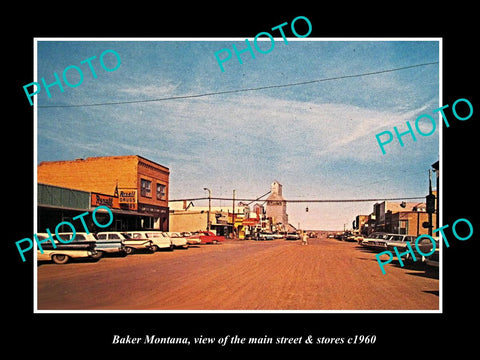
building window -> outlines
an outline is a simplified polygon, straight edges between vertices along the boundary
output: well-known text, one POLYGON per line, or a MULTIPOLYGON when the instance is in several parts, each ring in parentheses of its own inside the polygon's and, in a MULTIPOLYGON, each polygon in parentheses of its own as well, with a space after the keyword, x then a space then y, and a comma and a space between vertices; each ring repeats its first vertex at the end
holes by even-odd
POLYGON ((141 195, 145 197, 151 197, 151 181, 145 180, 146 179, 141 179, 141 195))
POLYGON ((157 200, 166 200, 166 186, 162 184, 157 184, 157 196, 156 194, 157 200))

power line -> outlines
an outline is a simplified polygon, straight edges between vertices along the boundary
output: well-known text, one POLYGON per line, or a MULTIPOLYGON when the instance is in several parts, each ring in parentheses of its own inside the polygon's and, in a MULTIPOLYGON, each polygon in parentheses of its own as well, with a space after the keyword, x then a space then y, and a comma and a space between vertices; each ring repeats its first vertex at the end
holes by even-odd
MULTIPOLYGON (((288 203, 336 203, 359 202, 387 201, 413 200, 425 199, 425 196, 419 196, 417 197, 408 197, 386 198, 379 198, 357 199, 293 199, 289 200, 287 199, 281 200, 288 203)), ((243 198, 239 198, 215 197, 210 197, 211 200, 243 201, 247 201, 251 202, 258 201, 258 199, 243 198)), ((169 202, 192 201, 204 200, 208 200, 208 197, 199 198, 179 199, 169 200, 169 202)), ((278 199, 274 201, 279 201, 278 199)))
POLYGON ((435 62, 431 62, 418 64, 396 68, 377 71, 358 74, 346 75, 300 82, 284 84, 264 86, 260 87, 241 89, 228 90, 224 91, 206 93, 190 95, 174 96, 161 98, 141 100, 123 101, 87 104, 67 105, 38 105, 37 108, 59 108, 82 107, 128 104, 139 103, 143 103, 164 101, 171 100, 187 99, 218 95, 237 93, 251 91, 256 91, 270 89, 304 85, 321 82, 352 78, 375 75, 425 66, 431 65, 440 63, 437 61, 435 62))

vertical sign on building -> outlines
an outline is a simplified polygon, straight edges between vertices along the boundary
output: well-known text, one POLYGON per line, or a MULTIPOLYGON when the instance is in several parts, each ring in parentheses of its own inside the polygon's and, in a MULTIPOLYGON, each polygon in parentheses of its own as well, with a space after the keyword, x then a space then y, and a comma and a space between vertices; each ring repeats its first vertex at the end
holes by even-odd
POLYGON ((135 189, 119 189, 119 203, 122 207, 127 208, 130 210, 136 210, 138 209, 137 196, 137 190, 135 189))

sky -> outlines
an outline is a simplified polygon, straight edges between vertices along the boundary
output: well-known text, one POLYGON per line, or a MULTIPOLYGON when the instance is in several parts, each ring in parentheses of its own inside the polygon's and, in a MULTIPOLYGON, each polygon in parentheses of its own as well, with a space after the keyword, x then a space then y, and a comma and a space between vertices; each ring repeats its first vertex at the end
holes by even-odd
MULTIPOLYGON (((211 189, 213 197, 231 197, 235 188, 237 198, 256 198, 270 190, 270 185, 275 179, 283 185, 283 194, 286 200, 391 198, 425 196, 428 191, 428 170, 439 158, 439 116, 434 115, 438 129, 429 137, 416 134, 417 142, 406 134, 402 148, 396 138, 386 147, 383 155, 374 135, 384 131, 393 131, 394 125, 402 132, 407 130, 407 120, 414 127, 415 119, 440 107, 440 63, 364 76, 351 76, 441 61, 440 46, 438 39, 407 40, 288 38, 288 44, 281 38, 275 38, 273 49, 267 53, 258 52, 250 39, 255 58, 248 52, 241 53, 242 64, 235 56, 232 45, 241 50, 246 48, 245 38, 196 39, 149 39, 107 40, 37 39, 37 82, 43 77, 48 85, 55 81, 54 72, 62 79, 64 69, 73 65, 82 70, 83 82, 74 67, 66 71, 67 80, 76 87, 65 86, 62 93, 57 85, 49 87, 51 98, 43 88, 35 97, 37 116, 37 161, 69 160, 94 156, 139 155, 170 168, 169 199, 206 197, 205 187, 211 189), (99 62, 104 50, 114 50, 121 59, 118 69, 106 72, 99 62), (233 57, 223 63, 223 73, 214 55, 221 49, 229 49, 233 57), (217 94, 213 93, 289 84, 282 87, 217 94), (47 107, 106 103, 116 103, 102 106, 47 107), (94 57, 90 62, 97 75, 94 79, 86 59, 94 57), (170 98, 211 93, 207 96, 175 99, 170 98)), ((290 223, 301 228, 333 230, 350 228, 356 215, 372 213, 374 202, 334 203, 287 203, 290 223)), ((117 58, 108 51, 103 58, 105 68, 115 69, 117 58)), ((428 133, 433 127, 425 118, 418 122, 423 132, 428 133)), ((264 51, 272 46, 267 38, 257 44, 264 51)))

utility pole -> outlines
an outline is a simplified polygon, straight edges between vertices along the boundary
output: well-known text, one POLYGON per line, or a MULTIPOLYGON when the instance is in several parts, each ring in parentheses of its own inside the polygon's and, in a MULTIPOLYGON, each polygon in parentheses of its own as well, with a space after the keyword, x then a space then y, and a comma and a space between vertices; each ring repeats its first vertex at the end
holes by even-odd
POLYGON ((233 229, 232 227, 234 237, 236 237, 235 219, 235 197, 236 191, 234 188, 233 193, 233 202, 232 206, 233 208, 232 221, 233 229))
POLYGON ((206 188, 202 189, 208 191, 209 209, 208 208, 207 223, 207 231, 210 231, 211 224, 210 220, 211 206, 211 190, 208 188, 206 188))
POLYGON ((429 168, 428 172, 429 176, 429 193, 426 200, 426 203, 428 215, 428 235, 432 237, 432 230, 433 226, 432 221, 432 214, 435 210, 435 197, 432 192, 432 182, 431 171, 429 168))

